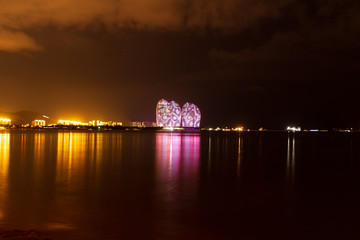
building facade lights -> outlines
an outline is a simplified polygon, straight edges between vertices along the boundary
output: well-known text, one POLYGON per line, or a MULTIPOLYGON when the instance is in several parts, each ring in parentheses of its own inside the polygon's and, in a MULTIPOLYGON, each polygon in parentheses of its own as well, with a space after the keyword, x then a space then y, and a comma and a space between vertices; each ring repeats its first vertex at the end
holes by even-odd
POLYGON ((44 120, 35 120, 33 121, 32 122, 32 127, 42 127, 46 126, 46 121, 44 120))
POLYGON ((200 125, 201 115, 200 110, 195 104, 186 102, 182 108, 182 127, 193 127, 197 128, 201 126, 200 125))
POLYGON ((180 108, 179 104, 174 101, 169 102, 165 99, 161 99, 157 104, 156 111, 156 122, 158 127, 181 127, 198 128, 200 127, 201 115, 200 109, 194 104, 188 102, 184 104, 182 108, 180 108))
POLYGON ((59 125, 72 126, 86 126, 90 125, 88 123, 84 123, 76 121, 68 120, 58 120, 57 124, 59 125))
POLYGON ((11 125, 11 120, 10 119, 0 118, 0 125, 11 125))

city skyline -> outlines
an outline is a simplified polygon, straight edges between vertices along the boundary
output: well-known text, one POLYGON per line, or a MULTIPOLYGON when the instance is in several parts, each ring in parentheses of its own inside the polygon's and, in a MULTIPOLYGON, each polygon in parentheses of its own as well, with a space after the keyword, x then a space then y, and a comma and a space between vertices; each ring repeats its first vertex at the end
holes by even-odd
MULTIPOLYGON (((295 123, 288 121, 289 123, 278 128, 266 127, 266 125, 245 125, 241 123, 232 124, 206 125, 200 124, 201 114, 199 109, 195 104, 186 102, 183 106, 183 108, 196 109, 200 115, 194 118, 192 116, 189 121, 194 121, 199 125, 193 126, 188 126, 184 123, 177 125, 173 123, 164 124, 159 122, 158 118, 165 114, 159 114, 159 104, 165 102, 166 108, 171 109, 179 105, 174 101, 168 102, 164 99, 161 99, 157 105, 153 120, 130 120, 126 121, 122 120, 112 120, 101 118, 94 119, 94 118, 85 119, 73 118, 63 118, 61 119, 34 112, 26 111, 22 111, 15 113, 0 113, 0 126, 34 127, 55 126, 85 126, 92 127, 90 126, 135 127, 145 128, 148 127, 164 127, 164 129, 173 128, 183 129, 185 127, 206 129, 211 131, 216 130, 221 130, 225 131, 230 130, 236 131, 251 130, 260 130, 258 131, 275 130, 300 131, 302 127, 307 131, 315 132, 322 131, 359 131, 360 128, 355 127, 351 125, 345 126, 339 126, 335 125, 330 127, 321 124, 316 126, 312 125, 307 125, 301 124, 299 120, 295 123), (10 115, 15 115, 15 118, 7 117, 10 115), (16 114, 21 114, 22 116, 16 116, 16 114), (24 114, 29 116, 24 116, 24 114)), ((183 123, 184 117, 180 107, 180 112, 178 113, 179 121, 183 123)), ((170 110, 169 115, 167 118, 173 118, 174 113, 170 110)))
POLYGON ((351 0, 313 1, 268 1, 234 0, 203 2, 199 0, 187 1, 136 0, 132 1, 83 1, 77 2, 57 0, 40 5, 34 0, 4 1, 0 2, 0 66, 2 89, 0 96, 0 111, 9 113, 23 110, 34 111, 65 119, 118 119, 122 121, 154 121, 153 107, 160 98, 171 99, 182 103, 187 101, 197 103, 204 117, 203 126, 233 125, 242 124, 250 127, 281 128, 290 124, 318 127, 360 127, 360 118, 357 113, 357 84, 359 73, 356 53, 360 50, 359 3, 351 0))

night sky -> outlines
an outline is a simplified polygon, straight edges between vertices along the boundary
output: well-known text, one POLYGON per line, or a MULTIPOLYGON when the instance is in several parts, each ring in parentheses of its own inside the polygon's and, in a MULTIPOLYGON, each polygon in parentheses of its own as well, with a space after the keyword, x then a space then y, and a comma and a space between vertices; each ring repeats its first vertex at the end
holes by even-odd
POLYGON ((13 112, 24 110, 40 112, 56 117, 86 121, 94 119, 128 121, 155 121, 155 109, 157 101, 163 98, 176 101, 181 105, 188 101, 197 104, 202 110, 202 126, 234 126, 241 124, 249 128, 283 128, 289 124, 295 124, 309 128, 333 128, 360 127, 358 79, 360 75, 360 2, 344 0, 123 0, 15 0, 0 0, 0 112, 13 112))

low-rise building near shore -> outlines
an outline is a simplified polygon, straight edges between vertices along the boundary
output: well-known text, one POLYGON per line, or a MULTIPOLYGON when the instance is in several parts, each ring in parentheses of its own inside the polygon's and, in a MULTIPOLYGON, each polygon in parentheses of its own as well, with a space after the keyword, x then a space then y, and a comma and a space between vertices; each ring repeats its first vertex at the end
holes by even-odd
POLYGON ((32 126, 33 127, 42 127, 46 126, 46 121, 44 120, 36 120, 32 121, 31 127, 32 126))
POLYGON ((7 126, 11 125, 11 120, 9 119, 4 118, 0 118, 0 125, 5 126, 7 126))

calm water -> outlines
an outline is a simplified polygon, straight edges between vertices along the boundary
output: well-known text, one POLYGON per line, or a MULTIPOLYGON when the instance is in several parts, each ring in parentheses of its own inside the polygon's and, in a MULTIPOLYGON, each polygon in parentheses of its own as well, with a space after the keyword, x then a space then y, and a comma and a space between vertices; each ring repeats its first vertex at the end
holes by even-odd
POLYGON ((256 133, 185 133, 125 132, 69 132, 9 131, 0 133, 0 228, 32 228, 49 232, 52 239, 269 239, 360 239, 360 208, 360 135, 347 133, 299 133, 295 134, 262 132, 256 133))

